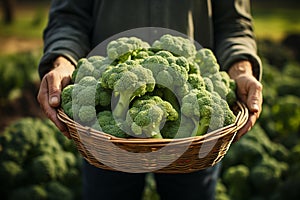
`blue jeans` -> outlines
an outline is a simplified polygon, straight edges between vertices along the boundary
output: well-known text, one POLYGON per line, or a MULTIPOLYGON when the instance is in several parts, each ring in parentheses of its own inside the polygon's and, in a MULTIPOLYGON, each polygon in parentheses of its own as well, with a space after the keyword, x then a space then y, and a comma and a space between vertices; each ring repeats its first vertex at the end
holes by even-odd
MULTIPOLYGON (((100 169, 93 166, 84 161, 83 168, 83 199, 86 200, 141 200, 145 184, 145 178, 146 174, 142 173, 130 173, 111 171, 100 169)), ((215 195, 215 189, 220 169, 220 164, 218 164, 213 167, 195 172, 184 174, 162 174, 158 173, 154 175, 156 181, 157 189, 161 200, 213 200, 215 195)))

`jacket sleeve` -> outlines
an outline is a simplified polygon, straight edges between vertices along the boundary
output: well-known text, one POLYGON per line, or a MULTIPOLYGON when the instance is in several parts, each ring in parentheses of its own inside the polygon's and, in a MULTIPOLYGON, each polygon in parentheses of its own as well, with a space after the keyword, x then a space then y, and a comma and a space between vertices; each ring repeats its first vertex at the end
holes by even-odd
POLYGON ((74 64, 76 64, 76 61, 87 54, 90 48, 90 44, 89 35, 91 31, 92 27, 92 22, 92 7, 93 1, 89 0, 81 1, 83 0, 53 0, 50 7, 49 18, 47 26, 44 31, 43 35, 44 45, 44 54, 39 64, 39 74, 41 78, 48 72, 52 69, 52 64, 55 59, 59 56, 63 56, 70 60, 74 64))
POLYGON ((257 54, 257 48, 254 34, 253 29, 252 19, 250 5, 250 0, 212 0, 212 6, 214 30, 214 51, 220 63, 222 69, 227 71, 233 63, 239 60, 249 60, 252 64, 254 74, 257 79, 261 81, 262 69, 261 61, 257 54))

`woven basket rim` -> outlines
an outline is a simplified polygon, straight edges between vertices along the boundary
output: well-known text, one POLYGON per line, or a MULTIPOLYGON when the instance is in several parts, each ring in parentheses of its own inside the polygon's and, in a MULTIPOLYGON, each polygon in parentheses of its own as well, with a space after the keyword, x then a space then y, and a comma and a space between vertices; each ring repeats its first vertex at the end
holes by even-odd
POLYGON ((152 138, 122 138, 111 135, 102 131, 97 130, 93 129, 90 127, 81 125, 81 124, 75 121, 68 116, 66 114, 61 107, 57 109, 58 114, 57 115, 60 121, 61 121, 67 125, 67 126, 72 125, 77 127, 75 128, 81 128, 87 130, 89 133, 91 135, 98 138, 102 138, 106 140, 109 140, 115 143, 147 143, 151 144, 156 143, 167 143, 177 141, 175 142, 188 141, 194 141, 201 140, 206 138, 210 138, 217 133, 230 129, 235 129, 235 131, 237 131, 241 129, 246 123, 248 119, 249 112, 245 104, 238 101, 236 103, 239 109, 238 113, 236 115, 236 119, 234 123, 221 128, 215 130, 200 136, 193 136, 181 138, 171 138, 173 139, 165 138, 160 139, 152 138))
POLYGON ((147 138, 143 139, 139 138, 119 138, 97 130, 81 125, 68 117, 60 107, 58 110, 58 118, 67 125, 69 132, 79 151, 85 160, 95 167, 107 170, 129 172, 149 172, 149 170, 155 173, 189 173, 213 166, 221 160, 227 152, 236 134, 246 123, 248 119, 248 109, 243 103, 237 102, 236 107, 236 121, 232 124, 221 128, 200 136, 194 136, 182 138, 166 139, 157 139, 147 138), (163 156, 176 156, 176 149, 186 145, 187 148, 183 154, 182 154, 166 166, 162 168, 154 168, 160 166, 161 166, 161 161, 164 165, 166 161, 157 159, 158 161, 148 160, 143 157, 139 159, 138 153, 133 166, 132 160, 131 160, 126 157, 120 156, 118 151, 110 148, 112 143, 113 144, 130 152, 137 153, 154 152, 166 146, 168 146, 170 150, 163 156), (201 149, 203 145, 210 144, 210 142, 215 144, 212 149, 201 149), (102 156, 100 160, 95 157, 93 153, 95 151, 102 156), (205 154, 205 157, 200 157, 200 153, 205 154), (100 162, 101 159, 104 159, 105 163, 100 162), (118 170, 120 166, 123 170, 118 170), (202 152, 198 152, 200 148, 202 152), (116 168, 111 166, 119 166, 116 168), (109 166, 106 162, 108 160, 109 166))

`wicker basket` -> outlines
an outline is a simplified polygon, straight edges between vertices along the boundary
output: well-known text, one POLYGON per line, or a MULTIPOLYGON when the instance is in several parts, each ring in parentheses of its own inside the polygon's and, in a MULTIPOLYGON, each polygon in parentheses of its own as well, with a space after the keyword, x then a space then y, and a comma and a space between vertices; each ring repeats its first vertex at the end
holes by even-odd
POLYGON ((207 168, 216 164, 223 158, 230 146, 234 138, 237 131, 243 127, 248 119, 248 111, 244 104, 238 102, 235 111, 237 118, 234 124, 222 128, 201 136, 176 139, 145 139, 129 138, 131 139, 118 138, 102 132, 81 125, 75 122, 66 115, 61 108, 58 111, 58 118, 67 125, 70 135, 75 142, 80 153, 89 163, 99 168, 110 170, 138 173, 144 172, 167 173, 187 173, 207 168))

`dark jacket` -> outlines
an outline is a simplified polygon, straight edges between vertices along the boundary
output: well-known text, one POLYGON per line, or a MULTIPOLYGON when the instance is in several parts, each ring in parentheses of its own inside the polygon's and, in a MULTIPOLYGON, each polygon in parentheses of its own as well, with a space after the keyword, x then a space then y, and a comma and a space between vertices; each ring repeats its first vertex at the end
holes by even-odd
POLYGON ((254 74, 260 81, 261 77, 261 62, 257 55, 256 45, 252 27, 252 20, 250 10, 250 0, 144 0, 53 0, 51 6, 48 24, 44 32, 44 55, 41 60, 39 67, 39 73, 41 77, 51 69, 53 60, 59 55, 63 55, 75 64, 78 59, 84 57, 98 44, 109 37, 126 30, 141 27, 162 27, 178 31, 191 37, 203 46, 213 50, 223 70, 227 70, 236 60, 248 59, 252 62, 254 74))

